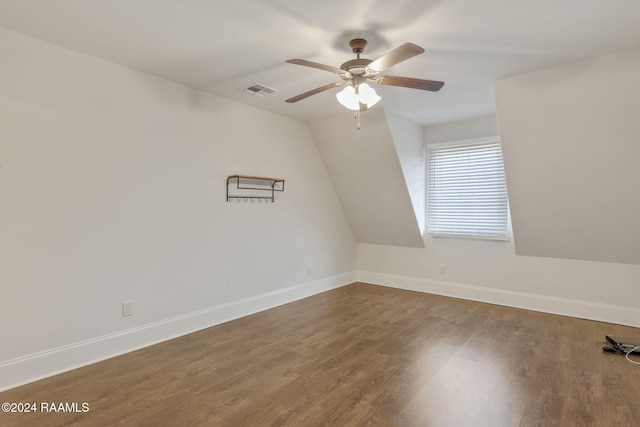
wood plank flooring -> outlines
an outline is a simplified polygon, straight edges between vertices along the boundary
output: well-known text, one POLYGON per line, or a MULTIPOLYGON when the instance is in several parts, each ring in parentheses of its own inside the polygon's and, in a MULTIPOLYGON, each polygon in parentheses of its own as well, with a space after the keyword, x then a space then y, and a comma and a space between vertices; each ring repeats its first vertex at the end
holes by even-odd
POLYGON ((203 426, 491 426, 640 426, 640 365, 632 365, 622 356, 601 352, 605 333, 640 337, 640 329, 356 283, 12 390, 0 394, 0 402, 88 402, 89 413, 0 413, 1 426, 203 426))

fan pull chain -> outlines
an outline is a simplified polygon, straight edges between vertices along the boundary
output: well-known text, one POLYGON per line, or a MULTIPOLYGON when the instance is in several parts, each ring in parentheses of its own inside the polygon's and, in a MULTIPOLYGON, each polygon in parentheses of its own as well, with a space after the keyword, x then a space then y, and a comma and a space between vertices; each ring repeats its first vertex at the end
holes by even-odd
POLYGON ((354 119, 357 120, 357 129, 360 130, 361 125, 360 127, 359 115, 359 111, 357 110, 355 110, 354 115, 354 119))

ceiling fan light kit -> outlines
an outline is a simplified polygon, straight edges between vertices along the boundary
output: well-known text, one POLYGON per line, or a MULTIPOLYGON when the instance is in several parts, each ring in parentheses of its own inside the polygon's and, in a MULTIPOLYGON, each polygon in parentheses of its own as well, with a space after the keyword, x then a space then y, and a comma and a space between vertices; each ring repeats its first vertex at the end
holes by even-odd
POLYGON ((381 98, 375 91, 375 90, 366 83, 362 83, 357 86, 348 85, 341 91, 336 94, 336 98, 342 105, 351 110, 358 111, 373 107, 381 98), (363 109, 362 105, 367 106, 363 109))
POLYGON ((301 59, 293 59, 285 62, 305 66, 331 72, 338 75, 343 81, 328 84, 285 100, 289 103, 294 103, 313 95, 336 87, 345 86, 336 96, 337 100, 345 107, 356 112, 364 111, 372 107, 381 99, 369 83, 375 83, 383 85, 396 86, 429 91, 439 91, 445 82, 404 77, 380 75, 386 69, 422 53, 424 49, 411 43, 406 43, 396 48, 374 61, 359 57, 368 42, 362 38, 355 38, 349 42, 352 52, 356 54, 356 58, 345 62, 338 68, 301 59))

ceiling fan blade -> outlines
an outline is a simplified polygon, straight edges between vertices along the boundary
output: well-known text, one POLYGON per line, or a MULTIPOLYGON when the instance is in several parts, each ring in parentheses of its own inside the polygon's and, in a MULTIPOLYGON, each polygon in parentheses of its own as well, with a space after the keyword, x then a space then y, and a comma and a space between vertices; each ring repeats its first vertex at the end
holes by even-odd
POLYGON ((331 72, 337 74, 343 74, 346 72, 339 68, 310 61, 305 60, 301 59, 293 59, 285 61, 288 63, 305 66, 309 67, 323 70, 331 72))
POLYGON ((414 78, 394 76, 383 76, 379 78, 378 77, 377 82, 382 85, 386 85, 397 86, 416 89, 438 92, 443 86, 445 83, 440 81, 426 80, 414 78))
POLYGON ((392 66, 422 53, 426 50, 412 43, 406 43, 389 52, 368 65, 368 68, 377 72, 381 72, 392 66))
POLYGON ((286 100, 287 103, 294 103, 313 95, 330 89, 336 87, 342 86, 345 82, 335 82, 317 88, 299 95, 286 100))

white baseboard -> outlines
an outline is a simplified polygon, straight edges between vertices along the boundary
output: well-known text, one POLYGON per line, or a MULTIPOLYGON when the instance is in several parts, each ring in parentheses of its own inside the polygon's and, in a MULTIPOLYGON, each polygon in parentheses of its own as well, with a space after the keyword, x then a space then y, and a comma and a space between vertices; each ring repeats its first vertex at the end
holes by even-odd
POLYGON ((120 355, 213 326, 346 285, 356 281, 356 272, 350 272, 334 276, 216 306, 114 333, 6 361, 0 362, 0 391, 6 390, 120 355))
POLYGON ((357 277, 360 282, 457 298, 512 307, 566 316, 612 323, 636 327, 640 327, 640 309, 630 307, 620 306, 534 294, 518 292, 440 281, 365 271, 359 271, 357 277))

